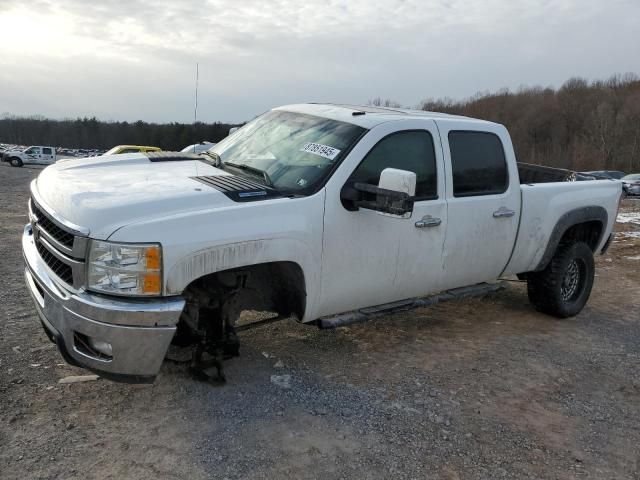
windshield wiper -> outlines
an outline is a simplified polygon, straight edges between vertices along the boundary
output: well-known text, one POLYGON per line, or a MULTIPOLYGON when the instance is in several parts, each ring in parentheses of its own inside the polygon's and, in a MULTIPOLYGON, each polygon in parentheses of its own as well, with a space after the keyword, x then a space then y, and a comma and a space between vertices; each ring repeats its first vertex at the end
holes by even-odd
POLYGON ((223 168, 226 166, 230 166, 235 168, 253 173, 260 176, 264 179, 264 182, 268 187, 275 188, 273 183, 270 177, 266 171, 247 165, 243 164, 239 164, 228 162, 223 162, 221 158, 217 153, 210 151, 205 151, 200 154, 206 155, 211 158, 214 167, 223 168))
POLYGON ((209 151, 203 151, 205 152, 201 152, 201 154, 206 155, 211 158, 214 161, 212 162, 214 167, 220 167, 222 166, 222 162, 221 158, 217 153, 209 151))
POLYGON ((268 187, 275 188, 273 183, 268 173, 264 170, 244 164, 238 164, 227 162, 225 162, 221 165, 226 166, 230 166, 238 169, 248 171, 263 177, 265 183, 268 187))

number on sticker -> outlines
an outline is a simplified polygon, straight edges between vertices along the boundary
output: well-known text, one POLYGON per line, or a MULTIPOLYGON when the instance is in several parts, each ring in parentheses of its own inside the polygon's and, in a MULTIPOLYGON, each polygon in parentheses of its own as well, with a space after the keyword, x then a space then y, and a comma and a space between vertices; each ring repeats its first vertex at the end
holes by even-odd
POLYGON ((306 143, 301 149, 300 151, 316 155, 332 160, 340 153, 340 150, 329 146, 315 143, 306 143))

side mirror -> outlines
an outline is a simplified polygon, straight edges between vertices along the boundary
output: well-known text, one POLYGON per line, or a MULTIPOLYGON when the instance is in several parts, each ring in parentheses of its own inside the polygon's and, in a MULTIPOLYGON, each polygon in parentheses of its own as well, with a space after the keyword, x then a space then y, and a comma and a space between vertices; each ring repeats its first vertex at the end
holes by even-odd
POLYGON ((416 185, 416 173, 392 168, 386 168, 381 173, 378 186, 358 182, 345 184, 341 191, 341 201, 347 210, 356 211, 360 208, 364 208, 400 216, 405 216, 413 210, 413 201, 416 185))
POLYGON ((392 168, 386 168, 381 173, 378 188, 404 193, 411 197, 415 197, 415 192, 417 180, 416 174, 413 172, 392 168))

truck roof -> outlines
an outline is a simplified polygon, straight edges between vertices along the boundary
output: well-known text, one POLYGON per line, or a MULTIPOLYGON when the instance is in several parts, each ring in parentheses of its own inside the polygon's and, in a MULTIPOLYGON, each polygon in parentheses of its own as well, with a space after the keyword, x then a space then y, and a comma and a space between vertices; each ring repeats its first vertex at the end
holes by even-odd
POLYGON ((494 122, 456 115, 411 109, 341 104, 322 103, 290 104, 275 109, 313 115, 353 124, 369 129, 381 123, 419 118, 437 120, 446 119, 472 121, 481 123, 494 124, 494 122))

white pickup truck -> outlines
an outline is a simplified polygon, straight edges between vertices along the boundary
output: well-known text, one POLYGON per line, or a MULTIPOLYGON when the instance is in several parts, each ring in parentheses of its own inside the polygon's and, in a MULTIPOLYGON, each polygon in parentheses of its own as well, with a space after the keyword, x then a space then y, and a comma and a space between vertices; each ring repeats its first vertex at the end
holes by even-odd
POLYGON ((49 165, 56 162, 56 150, 54 147, 46 146, 30 146, 23 150, 8 150, 2 153, 2 161, 9 162, 12 167, 21 167, 26 164, 49 165))
POLYGON ((202 155, 164 152, 71 160, 47 167, 31 185, 30 220, 22 239, 26 282, 46 331, 68 361, 119 381, 152 382, 172 342, 194 346, 193 367, 199 373, 239 352, 235 324, 240 312, 254 309, 328 328, 363 320, 377 313, 428 304, 425 296, 445 291, 431 301, 483 289, 477 286, 515 273, 528 282, 528 296, 536 309, 561 318, 578 314, 588 300, 594 279, 594 254, 603 253, 609 244, 622 190, 620 180, 536 183, 521 176, 508 132, 502 125, 469 118, 425 112, 333 105, 305 104, 277 108, 255 119, 202 155))

